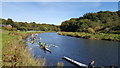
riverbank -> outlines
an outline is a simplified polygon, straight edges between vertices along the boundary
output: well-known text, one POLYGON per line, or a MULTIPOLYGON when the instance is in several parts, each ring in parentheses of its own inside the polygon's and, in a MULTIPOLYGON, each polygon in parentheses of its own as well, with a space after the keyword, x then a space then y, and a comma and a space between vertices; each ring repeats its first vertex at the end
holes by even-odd
POLYGON ((2 30, 0 28, 0 68, 1 68, 2 60, 2 30))
POLYGON ((20 32, 12 31, 3 31, 2 34, 2 65, 5 66, 44 66, 43 62, 45 62, 45 60, 43 59, 38 59, 40 60, 36 59, 36 60, 33 58, 31 54, 29 54, 25 47, 25 43, 24 39, 28 36, 35 33, 44 33, 42 32, 24 32, 18 31, 20 32))
POLYGON ((102 40, 115 41, 119 41, 120 43, 120 34, 112 34, 98 33, 92 33, 78 32, 57 32, 58 35, 63 35, 68 36, 81 38, 88 39, 102 40))

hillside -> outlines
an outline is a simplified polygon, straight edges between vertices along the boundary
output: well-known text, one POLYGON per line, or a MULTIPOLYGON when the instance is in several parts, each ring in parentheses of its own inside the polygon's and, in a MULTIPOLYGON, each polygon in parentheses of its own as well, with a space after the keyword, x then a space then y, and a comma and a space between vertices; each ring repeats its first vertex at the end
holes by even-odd
POLYGON ((113 12, 109 11, 99 11, 101 12, 93 13, 88 13, 84 15, 83 16, 83 17, 76 18, 72 18, 69 20, 62 22, 60 27, 61 31, 70 32, 79 32, 94 33, 106 33, 119 34, 120 32, 120 20, 119 22, 120 16, 120 11, 113 12))

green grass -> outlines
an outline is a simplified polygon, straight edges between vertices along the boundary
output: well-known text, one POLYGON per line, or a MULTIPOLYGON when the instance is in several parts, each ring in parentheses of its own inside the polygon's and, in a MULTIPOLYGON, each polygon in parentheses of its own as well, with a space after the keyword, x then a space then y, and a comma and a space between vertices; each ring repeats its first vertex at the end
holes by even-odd
MULTIPOLYGON (((28 32, 30 33, 26 32, 24 32, 18 31, 20 32, 10 31, 5 31, 3 32, 2 33, 2 62, 3 66, 43 66, 45 62, 45 60, 43 59, 38 60, 37 58, 36 60, 32 57, 33 56, 28 53, 28 52, 25 48, 25 41, 22 40, 24 39, 29 35, 34 34, 32 33, 36 33, 36 32, 28 32)), ((38 32, 37 33, 41 33, 42 32, 38 32)))
POLYGON ((68 36, 77 37, 88 39, 94 39, 99 40, 103 40, 116 41, 120 41, 120 34, 113 34, 99 33, 92 33, 78 32, 58 32, 59 35, 64 35, 68 36))

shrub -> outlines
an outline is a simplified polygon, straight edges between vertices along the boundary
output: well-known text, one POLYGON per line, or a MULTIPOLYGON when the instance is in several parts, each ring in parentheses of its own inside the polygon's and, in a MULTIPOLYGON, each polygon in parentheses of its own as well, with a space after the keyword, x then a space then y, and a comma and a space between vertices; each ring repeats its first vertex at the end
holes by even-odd
POLYGON ((12 31, 17 31, 17 28, 12 28, 12 31))
POLYGON ((95 31, 91 28, 89 28, 87 29, 88 33, 95 33, 95 31))

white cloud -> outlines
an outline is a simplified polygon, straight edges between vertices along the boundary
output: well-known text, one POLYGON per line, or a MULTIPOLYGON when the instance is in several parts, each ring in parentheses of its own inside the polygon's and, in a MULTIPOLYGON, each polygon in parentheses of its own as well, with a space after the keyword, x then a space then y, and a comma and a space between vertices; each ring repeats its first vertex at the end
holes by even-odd
POLYGON ((2 0, 2 2, 118 2, 120 0, 2 0))

